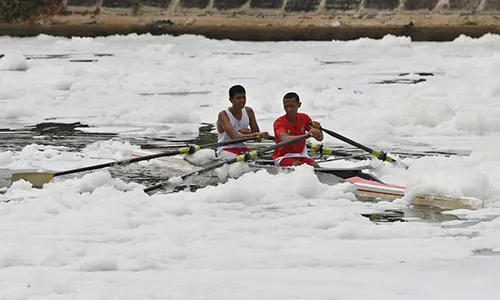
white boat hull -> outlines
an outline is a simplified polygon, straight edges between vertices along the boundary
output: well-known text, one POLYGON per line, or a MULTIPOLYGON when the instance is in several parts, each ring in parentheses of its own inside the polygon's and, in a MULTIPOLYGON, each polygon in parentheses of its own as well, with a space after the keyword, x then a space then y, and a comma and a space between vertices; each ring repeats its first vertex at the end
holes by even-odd
POLYGON ((485 201, 472 197, 455 197, 443 195, 433 194, 413 195, 407 194, 407 188, 403 186, 384 184, 368 180, 358 177, 347 178, 346 180, 352 183, 356 186, 356 195, 358 199, 372 201, 391 201, 409 196, 409 200, 412 205, 432 206, 444 209, 482 209, 485 201))

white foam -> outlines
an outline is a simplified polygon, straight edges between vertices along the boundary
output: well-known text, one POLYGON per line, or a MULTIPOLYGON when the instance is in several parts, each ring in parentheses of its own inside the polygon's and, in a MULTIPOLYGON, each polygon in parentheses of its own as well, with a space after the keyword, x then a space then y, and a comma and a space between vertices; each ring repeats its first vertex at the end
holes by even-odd
MULTIPOLYGON (((410 152, 460 150, 471 155, 416 157, 393 156, 411 167, 404 169, 370 158, 355 165, 371 164, 371 172, 388 183, 407 186, 410 192, 432 192, 479 197, 487 202, 481 210, 456 210, 443 214, 451 219, 384 223, 375 223, 362 215, 400 209, 417 214, 405 201, 370 203, 356 201, 352 184, 323 185, 308 166, 297 167, 295 172, 272 175, 263 170, 247 173, 243 163, 224 167, 214 173, 227 182, 190 192, 147 195, 139 184, 112 177, 108 170, 56 177, 41 190, 22 180, 0 190, 0 299, 158 299, 220 299, 237 296, 242 299, 326 299, 334 297, 349 299, 425 299, 471 299, 481 291, 481 299, 497 299, 500 199, 497 183, 500 179, 498 80, 498 35, 487 35, 479 40, 461 37, 450 43, 414 43, 407 37, 387 36, 380 40, 362 39, 355 41, 260 43, 219 41, 188 35, 178 37, 135 35, 95 38, 62 38, 43 35, 33 38, 0 37, 4 57, 0 61, 0 128, 16 128, 52 120, 87 124, 81 131, 119 133, 120 137, 196 137, 201 123, 215 124, 217 113, 229 105, 227 89, 235 83, 247 87, 248 105, 254 108, 261 130, 272 132, 273 119, 283 114, 282 97, 287 91, 296 91, 302 98, 302 110, 326 127, 374 149, 395 149, 410 152), (58 54, 98 60, 92 63, 70 62, 68 58, 47 59, 40 56, 58 54), (415 85, 400 82, 424 79, 415 85), (401 80, 392 84, 379 84, 388 80, 401 80), (476 278, 471 289, 471 273, 476 278), (112 56, 93 56, 101 52, 112 56)), ((78 152, 63 146, 28 145, 19 151, 0 150, 0 168, 15 172, 22 170, 59 171, 129 158, 139 146, 113 140, 92 143, 78 152)), ((136 164, 142 168, 177 166, 184 174, 198 169, 174 157, 136 164)), ((205 150, 191 156, 200 163, 210 161, 214 151, 205 150)), ((328 167, 354 166, 342 160, 324 164, 328 167)), ((325 145, 348 145, 325 135, 325 145)), ((176 176, 171 183, 183 183, 176 176)))
POLYGON ((22 54, 14 52, 13 52, 5 54, 1 59, 0 57, 0 71, 24 71, 28 70, 29 67, 28 63, 26 59, 22 54))

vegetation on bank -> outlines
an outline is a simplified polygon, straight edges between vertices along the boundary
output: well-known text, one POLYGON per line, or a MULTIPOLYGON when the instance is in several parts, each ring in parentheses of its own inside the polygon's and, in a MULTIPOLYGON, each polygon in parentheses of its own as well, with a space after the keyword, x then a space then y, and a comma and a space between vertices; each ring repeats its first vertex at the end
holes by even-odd
POLYGON ((5 22, 25 21, 34 22, 36 18, 46 16, 63 13, 65 8, 64 5, 63 0, 35 0, 37 1, 29 0, 0 0, 0 21, 5 22))
MULTIPOLYGON (((34 23, 37 18, 42 17, 46 17, 57 14, 64 14, 66 9, 65 5, 63 0, 0 0, 0 22, 23 22, 27 21, 30 23, 34 23)), ((135 16, 140 15, 142 12, 143 0, 130 0, 130 15, 135 16)), ((99 12, 99 7, 94 13, 99 12)))
POLYGON ((134 16, 136 16, 140 14, 141 13, 142 1, 140 0, 133 0, 131 4, 131 14, 134 16))

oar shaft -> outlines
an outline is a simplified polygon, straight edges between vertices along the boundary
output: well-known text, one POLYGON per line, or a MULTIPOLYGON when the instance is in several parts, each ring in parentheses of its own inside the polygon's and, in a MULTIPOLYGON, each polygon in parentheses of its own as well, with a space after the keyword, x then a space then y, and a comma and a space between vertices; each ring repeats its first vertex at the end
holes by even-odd
POLYGON ((257 154, 259 155, 272 150, 285 146, 293 144, 300 141, 308 138, 311 136, 310 133, 306 133, 308 134, 304 134, 291 139, 286 140, 274 145, 264 148, 255 152, 259 153, 257 154))
POLYGON ((370 153, 372 153, 374 150, 357 142, 352 140, 337 133, 324 128, 321 128, 321 130, 322 130, 333 137, 334 137, 360 149, 361 149, 370 153))
POLYGON ((360 149, 363 150, 380 159, 389 162, 396 162, 396 160, 391 157, 388 156, 384 153, 370 148, 352 140, 337 133, 327 129, 321 127, 321 130, 333 137, 334 137, 360 149))
POLYGON ((248 138, 244 138, 236 139, 224 142, 219 142, 214 144, 214 143, 201 146, 201 148, 210 147, 218 147, 227 145, 231 145, 246 142, 251 140, 260 139, 257 137, 250 137, 248 138))
MULTIPOLYGON (((133 158, 131 159, 113 162, 106 163, 85 167, 64 171, 55 173, 54 176, 58 176, 87 171, 99 169, 107 167, 125 165, 136 162, 167 156, 170 156, 184 153, 188 153, 191 147, 184 147, 177 150, 168 151, 146 156, 133 158)), ((200 148, 197 145, 196 148, 200 148)))

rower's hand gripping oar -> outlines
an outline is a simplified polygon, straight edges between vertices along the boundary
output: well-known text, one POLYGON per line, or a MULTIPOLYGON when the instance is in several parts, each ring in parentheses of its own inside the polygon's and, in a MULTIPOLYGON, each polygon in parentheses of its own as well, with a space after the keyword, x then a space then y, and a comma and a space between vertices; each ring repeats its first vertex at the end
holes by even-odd
MULTIPOLYGON (((229 165, 238 162, 245 162, 251 159, 254 159, 259 156, 269 151, 273 150, 277 148, 296 143, 297 142, 309 138, 311 135, 308 133, 284 141, 279 143, 259 150, 256 150, 242 154, 234 158, 229 160, 225 160, 207 167, 200 170, 196 171, 180 176, 180 180, 184 180, 189 177, 194 175, 198 175, 218 168, 223 166, 227 164, 229 165)), ((144 189, 146 193, 162 188, 168 185, 168 182, 166 182, 149 187, 144 189)))
POLYGON ((112 162, 74 169, 53 173, 42 172, 16 173, 12 174, 12 182, 14 182, 22 179, 31 183, 33 187, 41 188, 46 183, 50 182, 53 178, 58 176, 99 169, 107 167, 110 167, 126 165, 136 162, 154 159, 156 158, 163 157, 172 156, 180 154, 190 154, 194 153, 202 148, 211 147, 217 147, 231 144, 235 144, 251 140, 258 139, 260 140, 260 137, 252 137, 250 138, 245 138, 233 140, 227 142, 213 143, 202 146, 194 145, 179 148, 175 150, 167 151, 155 154, 119 161, 112 162))
POLYGON ((320 128, 319 129, 331 136, 343 141, 351 145, 367 152, 374 156, 380 160, 402 165, 407 168, 407 166, 389 156, 383 151, 378 151, 370 148, 352 140, 337 133, 333 131, 324 128, 320 126, 320 128))

